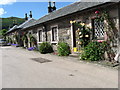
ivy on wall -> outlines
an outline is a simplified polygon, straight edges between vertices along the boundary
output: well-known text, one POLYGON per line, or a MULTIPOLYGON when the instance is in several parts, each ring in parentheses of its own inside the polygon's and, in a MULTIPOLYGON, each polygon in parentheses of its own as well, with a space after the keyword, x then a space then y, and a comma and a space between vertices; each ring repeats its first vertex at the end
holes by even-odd
POLYGON ((117 31, 118 33, 118 31, 114 22, 112 18, 110 18, 110 16, 108 12, 109 11, 105 11, 101 12, 97 11, 95 12, 97 19, 95 20, 99 20, 104 21, 104 24, 105 28, 104 28, 108 38, 107 41, 111 42, 110 43, 114 41, 116 37, 117 39, 118 36, 117 31))

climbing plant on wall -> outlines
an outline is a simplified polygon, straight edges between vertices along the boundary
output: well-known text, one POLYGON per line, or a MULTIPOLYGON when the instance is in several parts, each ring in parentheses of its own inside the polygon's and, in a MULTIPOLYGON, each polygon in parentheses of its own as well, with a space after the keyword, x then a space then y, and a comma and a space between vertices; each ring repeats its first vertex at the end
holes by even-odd
POLYGON ((117 33, 118 31, 114 22, 113 19, 111 19, 109 14, 108 11, 100 11, 102 12, 97 11, 95 12, 97 19, 95 20, 99 20, 104 21, 104 25, 105 27, 104 28, 106 33, 108 37, 108 41, 111 42, 119 35, 117 33))
POLYGON ((24 44, 27 44, 25 45, 23 46, 27 46, 28 41, 27 34, 25 32, 22 37, 22 40, 24 44))
POLYGON ((107 35, 107 51, 106 51, 108 54, 109 60, 113 60, 113 59, 115 55, 114 54, 114 50, 113 52, 111 44, 114 43, 115 40, 118 36, 118 31, 114 22, 114 21, 110 16, 108 11, 102 11, 102 12, 97 14, 100 14, 96 16, 99 16, 99 20, 104 20, 104 25, 105 27, 104 28, 107 35))
POLYGON ((31 34, 28 34, 29 40, 29 44, 30 42, 33 46, 36 45, 37 45, 37 41, 35 37, 31 34))
POLYGON ((37 45, 37 41, 35 37, 31 34, 29 37, 30 38, 30 42, 34 45, 37 45))
POLYGON ((80 45, 81 47, 85 47, 90 41, 90 34, 91 30, 89 26, 88 26, 84 23, 76 23, 76 21, 74 25, 78 27, 78 30, 76 30, 76 37, 78 41, 76 43, 80 45))
MULTIPOLYGON (((80 44, 83 48, 84 47, 90 42, 90 35, 91 29, 84 24, 85 23, 80 23, 79 26, 80 24, 80 28, 78 28, 77 32, 76 30, 77 34, 78 37, 76 37, 80 40, 80 44)), ((79 42, 78 41, 78 43, 79 43, 79 42)))
POLYGON ((19 42, 19 38, 17 34, 15 34, 13 35, 14 41, 17 45, 19 42))

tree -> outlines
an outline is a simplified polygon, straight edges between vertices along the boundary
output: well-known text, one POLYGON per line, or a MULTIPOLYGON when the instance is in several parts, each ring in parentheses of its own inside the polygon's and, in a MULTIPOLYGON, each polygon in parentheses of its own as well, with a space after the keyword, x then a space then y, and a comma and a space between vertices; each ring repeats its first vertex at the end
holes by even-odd
POLYGON ((8 30, 4 29, 2 29, 1 31, 0 29, 0 34, 1 36, 5 36, 5 35, 8 30))

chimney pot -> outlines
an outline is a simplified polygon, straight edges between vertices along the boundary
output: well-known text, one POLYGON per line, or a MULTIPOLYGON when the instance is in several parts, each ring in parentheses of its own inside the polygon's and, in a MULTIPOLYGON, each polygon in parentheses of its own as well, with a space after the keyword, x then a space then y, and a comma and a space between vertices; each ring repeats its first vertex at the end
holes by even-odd
POLYGON ((52 12, 51 1, 49 1, 48 8, 48 13, 51 13, 52 12))
POLYGON ((25 15, 25 20, 28 20, 27 13, 25 15))
POLYGON ((53 2, 53 8, 55 6, 55 2, 53 2))
POLYGON ((31 19, 32 17, 32 11, 30 11, 30 15, 29 15, 31 19))
POLYGON ((57 10, 56 9, 55 2, 53 2, 52 12, 53 11, 57 10))
POLYGON ((51 1, 49 1, 48 7, 51 7, 51 1))

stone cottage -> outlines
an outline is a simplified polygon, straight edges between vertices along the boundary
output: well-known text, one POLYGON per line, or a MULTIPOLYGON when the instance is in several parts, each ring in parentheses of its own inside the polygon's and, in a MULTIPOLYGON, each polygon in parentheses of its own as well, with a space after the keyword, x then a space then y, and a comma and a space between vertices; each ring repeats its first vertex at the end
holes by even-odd
MULTIPOLYGON (((107 12, 107 15, 108 13, 110 17, 109 18, 114 25, 114 29, 112 34, 111 35, 114 39, 114 40, 111 44, 112 47, 115 53, 116 52, 117 54, 117 51, 120 46, 120 37, 119 39, 120 31, 120 0, 117 0, 117 2, 76 2, 72 4, 57 10, 56 9, 55 2, 54 2, 52 7, 51 2, 49 2, 48 10, 48 14, 42 17, 38 20, 37 20, 25 25, 23 24, 24 27, 20 28, 20 31, 23 32, 29 32, 34 35, 35 38, 36 36, 37 42, 38 47, 40 43, 45 42, 50 42, 53 46, 55 51, 58 43, 58 42, 63 41, 67 42, 70 46, 73 53, 74 52, 74 48, 79 48, 77 43, 75 42, 77 41, 76 36, 76 30, 77 30, 80 28, 74 25, 74 23, 70 23, 70 22, 81 23, 81 22, 84 23, 92 29, 91 36, 91 40, 105 41, 109 38, 106 33, 105 26, 107 24, 106 20, 98 21, 95 20, 99 18, 95 15, 99 13, 101 14, 105 14, 102 12, 107 12)), ((109 32, 109 28, 107 28, 107 32, 109 32)))
MULTIPOLYGON (((56 46, 58 42, 63 41, 67 42, 70 45, 72 52, 74 47, 77 47, 76 39, 76 35, 75 33, 78 28, 72 23, 70 23, 70 21, 74 21, 80 23, 78 22, 82 22, 89 26, 93 30, 91 34, 91 39, 101 40, 105 41, 106 39, 105 29, 105 26, 104 26, 106 22, 104 21, 100 22, 96 22, 96 16, 95 11, 102 12, 107 11, 110 17, 110 18, 115 25, 115 34, 114 32, 115 37, 113 42, 112 45, 114 49, 116 51, 119 44, 118 36, 120 32, 120 24, 119 26, 120 20, 120 2, 119 0, 116 2, 76 2, 72 4, 57 10, 50 10, 52 9, 51 2, 49 2, 49 6, 48 8, 49 14, 48 14, 44 16, 38 20, 27 26, 23 29, 24 31, 27 30, 31 30, 36 33, 37 41, 38 45, 43 42, 50 42, 53 46, 56 51, 56 46)), ((55 3, 54 4, 55 6, 55 3)))
MULTIPOLYGON (((25 22, 19 25, 15 25, 10 29, 9 30, 6 34, 7 36, 7 38, 12 39, 14 39, 11 41, 14 41, 10 43, 14 44, 18 44, 19 46, 30 47, 29 43, 27 43, 27 45, 23 42, 22 37, 24 33, 29 33, 26 31, 23 32, 22 29, 27 26, 31 24, 32 22, 36 21, 36 20, 32 18, 32 13, 30 10, 30 15, 28 16, 30 16, 29 20, 26 13, 25 16, 25 22), (15 37, 17 34, 17 38, 15 37), (17 40, 17 41, 16 42, 16 40, 17 40)), ((28 40, 28 42, 29 42, 29 41, 28 40)))

